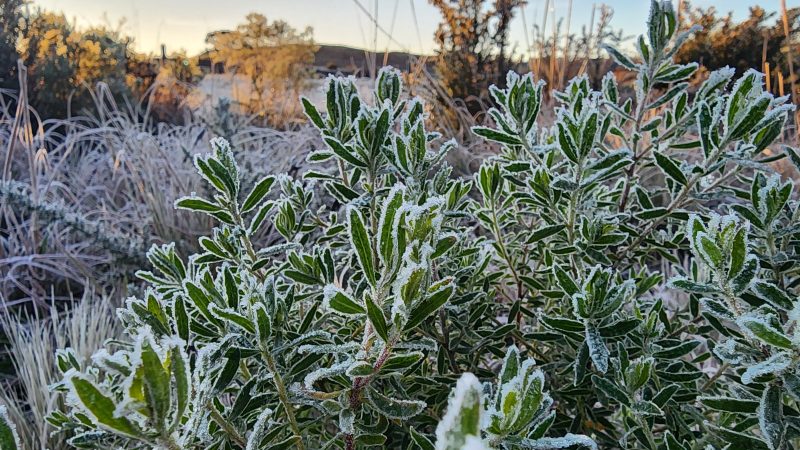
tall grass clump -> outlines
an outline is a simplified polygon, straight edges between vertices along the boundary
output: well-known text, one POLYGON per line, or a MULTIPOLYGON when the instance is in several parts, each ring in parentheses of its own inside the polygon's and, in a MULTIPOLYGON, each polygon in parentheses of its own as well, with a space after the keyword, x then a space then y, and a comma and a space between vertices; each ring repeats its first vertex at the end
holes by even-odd
MULTIPOLYGON (((101 82, 94 92, 95 108, 93 113, 62 120, 40 118, 27 101, 23 65, 21 91, 16 98, 5 97, 0 114, 0 162, 4 168, 0 185, 0 298, 5 306, 33 303, 46 308, 53 293, 58 301, 81 295, 86 288, 123 293, 135 269, 143 264, 143 251, 154 243, 175 242, 183 252, 197 251, 196 239, 210 231, 212 223, 209 219, 174 210, 171 205, 181 194, 206 190, 192 165, 193 156, 209 151, 208 140, 222 133, 238 147, 237 158, 243 169, 243 183, 249 186, 260 171, 297 171, 304 167, 304 149, 321 143, 308 126, 282 131, 254 126, 245 118, 215 120, 213 115, 189 116, 183 125, 156 123, 147 102, 136 104, 118 104, 101 82), (229 127, 209 127, 211 120, 231 122, 229 127)), ((271 239, 271 230, 264 230, 258 239, 267 242, 271 239)))
MULTIPOLYGON (((399 71, 382 69, 369 102, 360 96, 352 79, 330 78, 322 111, 303 98, 304 111, 324 142, 307 155, 317 167, 299 176, 263 172, 248 184, 234 143, 215 137, 210 152, 192 158, 203 187, 176 201, 174 206, 214 220, 214 230, 198 239, 199 251, 187 257, 174 244, 154 245, 147 254, 152 269, 136 272, 148 286, 117 312, 127 337, 104 344, 89 360, 68 348, 57 353, 62 378, 52 389, 63 394, 69 409, 53 411, 49 418, 76 448, 238 449, 285 448, 560 449, 564 448, 721 449, 725 448, 788 449, 800 444, 800 397, 797 286, 800 282, 797 220, 800 210, 793 183, 774 174, 769 164, 783 157, 800 164, 796 148, 768 154, 794 107, 765 90, 760 72, 715 71, 691 97, 687 84, 698 64, 675 64, 671 58, 693 30, 680 33, 671 3, 653 0, 645 34, 638 39, 636 59, 610 47, 609 53, 636 77, 634 97, 622 98, 614 76, 605 77, 599 90, 592 89, 586 77, 577 77, 555 94, 554 126, 540 126, 544 83, 510 72, 503 88, 493 87, 492 126, 474 126, 474 134, 501 149, 470 178, 455 177, 445 159, 457 143, 425 128, 425 106, 417 99, 404 97, 399 71), (270 227, 278 237, 265 244, 254 238, 270 227)), ((0 442, 15 448, 8 421, 0 442)))
POLYGON ((88 296, 77 300, 67 313, 60 312, 54 303, 49 310, 27 314, 13 314, 7 310, 0 314, 0 324, 6 343, 6 347, 15 375, 7 379, 0 378, 0 405, 5 406, 7 415, 16 425, 16 431, 22 443, 21 450, 38 450, 43 449, 58 450, 70 448, 67 444, 68 434, 61 433, 47 421, 48 413, 66 408, 63 399, 49 387, 60 379, 60 375, 56 362, 56 354, 59 349, 68 348, 80 359, 87 360, 106 340, 120 337, 120 325, 115 319, 113 303, 107 299, 96 299, 88 296))

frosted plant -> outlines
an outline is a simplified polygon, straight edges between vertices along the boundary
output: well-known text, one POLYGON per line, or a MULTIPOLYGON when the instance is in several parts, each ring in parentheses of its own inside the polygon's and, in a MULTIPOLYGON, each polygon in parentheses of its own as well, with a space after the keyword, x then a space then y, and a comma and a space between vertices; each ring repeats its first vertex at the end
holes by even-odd
POLYGON ((177 200, 176 207, 211 216, 219 225, 199 242, 203 252, 185 257, 171 245, 155 246, 146 254, 152 267, 137 274, 149 286, 117 312, 129 338, 109 343, 87 362, 66 350, 58 354, 65 379, 54 388, 65 392, 71 411, 50 418, 80 448, 236 449, 305 448, 539 449, 582 448, 668 449, 745 448, 790 449, 800 443, 798 357, 798 206, 792 184, 771 176, 769 162, 786 157, 800 166, 797 150, 764 152, 779 137, 791 106, 765 91, 760 74, 747 71, 735 82, 730 68, 712 72, 690 96, 688 80, 696 75, 697 64, 675 65, 671 56, 693 30, 680 31, 671 3, 653 1, 646 35, 636 41, 636 58, 608 48, 610 55, 637 76, 630 96, 608 75, 596 91, 586 78, 576 78, 554 95, 556 123, 546 128, 537 121, 544 104, 543 85, 528 75, 508 74, 506 88, 493 87, 492 123, 473 132, 500 149, 469 179, 454 179, 444 157, 455 145, 432 131, 421 101, 404 97, 400 72, 384 68, 377 77, 373 103, 360 98, 352 79, 330 78, 322 111, 304 99, 305 112, 325 142, 308 156, 317 168, 297 178, 269 173, 252 183, 242 180, 235 153, 225 140, 213 140, 211 153, 196 158, 195 165, 209 189, 177 200), (263 229, 275 229, 275 239, 261 247, 253 237, 263 229), (661 298, 681 290, 685 297, 661 298))
MULTIPOLYGON (((551 410, 554 401, 544 390, 544 374, 536 368, 534 359, 521 360, 518 349, 512 345, 508 351, 499 375, 498 383, 491 398, 485 398, 484 388, 473 374, 465 373, 459 379, 449 398, 446 413, 437 426, 435 450, 453 450, 503 448, 536 449, 584 448, 597 449, 595 442, 586 436, 570 434, 556 438, 543 437, 555 419, 555 412, 551 410)), ((423 438, 417 438, 420 447, 435 447, 423 438)))
POLYGON ((9 420, 6 407, 5 405, 0 405, 0 449, 16 450, 21 448, 19 438, 14 424, 9 420))

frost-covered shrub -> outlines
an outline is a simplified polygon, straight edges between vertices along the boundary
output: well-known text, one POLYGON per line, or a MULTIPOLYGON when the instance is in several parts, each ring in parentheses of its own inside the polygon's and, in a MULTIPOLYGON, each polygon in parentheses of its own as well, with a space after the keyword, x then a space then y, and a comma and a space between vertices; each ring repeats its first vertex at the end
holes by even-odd
POLYGON ((170 245, 155 247, 147 254, 154 271, 138 273, 151 287, 118 312, 130 339, 110 342, 89 361, 81 361, 67 348, 57 355, 70 412, 50 416, 78 448, 236 449, 320 448, 525 449, 594 448, 696 449, 717 448, 789 449, 800 438, 800 335, 796 293, 798 283, 798 202, 792 199, 793 183, 780 181, 767 164, 786 155, 800 163, 795 151, 764 153, 780 134, 791 106, 764 91, 760 74, 748 71, 734 83, 732 70, 715 71, 697 91, 689 94, 686 81, 698 66, 673 64, 670 59, 687 34, 677 34, 675 12, 668 2, 653 2, 647 36, 638 39, 639 63, 610 48, 619 63, 638 74, 634 98, 622 98, 611 75, 596 92, 580 77, 557 95, 557 123, 551 128, 537 127, 543 87, 529 76, 508 75, 507 88, 491 90, 498 107, 490 111, 495 127, 477 127, 474 133, 503 147, 470 179, 454 179, 443 159, 454 144, 425 129, 423 107, 417 100, 403 98, 399 73, 385 68, 377 79, 373 107, 359 98, 352 79, 329 79, 324 113, 304 101, 307 117, 320 131, 326 145, 308 156, 322 168, 298 178, 268 175, 244 193, 231 147, 225 140, 212 141, 213 153, 195 160, 213 195, 183 197, 175 205, 211 216, 220 223, 211 236, 199 239, 204 252, 184 259, 170 245), (282 238, 265 249, 254 246, 251 235, 269 226, 282 238), (335 199, 320 208, 310 208, 317 188, 335 199))

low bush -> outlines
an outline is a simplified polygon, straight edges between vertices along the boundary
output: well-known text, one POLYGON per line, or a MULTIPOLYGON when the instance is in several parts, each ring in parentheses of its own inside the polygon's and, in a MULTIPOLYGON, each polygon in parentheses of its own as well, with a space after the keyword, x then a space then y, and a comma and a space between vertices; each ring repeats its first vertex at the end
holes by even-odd
MULTIPOLYGON (((154 269, 138 273, 151 287, 118 311, 130 338, 109 343, 87 362, 67 348, 57 354, 69 409, 49 417, 80 448, 240 449, 287 448, 557 449, 570 447, 670 449, 731 448, 788 449, 800 439, 800 332, 795 290, 798 284, 798 206, 791 183, 772 173, 769 163, 787 156, 800 164, 796 150, 764 152, 780 134, 792 106, 764 91, 761 74, 750 70, 732 84, 733 70, 718 69, 690 97, 686 84, 698 65, 673 63, 671 58, 690 32, 678 33, 676 15, 669 2, 652 2, 647 35, 638 39, 636 61, 611 48, 608 52, 637 76, 635 98, 622 99, 611 75, 597 92, 582 77, 557 94, 556 125, 537 128, 543 86, 528 76, 509 74, 506 89, 494 88, 493 127, 475 127, 473 132, 503 148, 481 166, 474 179, 454 179, 443 159, 455 144, 425 129, 422 103, 403 99, 399 73, 384 68, 376 82, 374 107, 359 98, 352 79, 329 79, 325 114, 305 100, 305 111, 327 145, 308 156, 324 168, 297 178, 267 175, 244 192, 231 146, 221 138, 212 141, 213 152, 194 161, 211 194, 181 198, 175 206, 212 216, 219 224, 210 236, 200 238, 201 253, 183 259, 171 245, 155 247, 147 255, 154 269), (283 240, 263 249, 250 238, 263 227, 273 227, 283 240), (316 186, 332 199, 311 209, 316 186)), ((0 427, 0 443, 13 449, 11 427, 0 427)))

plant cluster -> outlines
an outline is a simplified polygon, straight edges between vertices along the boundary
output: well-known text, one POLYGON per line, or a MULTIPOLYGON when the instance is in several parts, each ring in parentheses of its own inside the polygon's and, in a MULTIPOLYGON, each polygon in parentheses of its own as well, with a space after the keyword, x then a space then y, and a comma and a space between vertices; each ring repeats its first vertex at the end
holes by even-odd
MULTIPOLYGON (((111 342, 86 362, 66 348, 57 355, 70 411, 53 413, 50 420, 71 435, 76 448, 244 449, 385 447, 446 450, 485 449, 634 448, 680 450, 716 448, 789 449, 800 439, 799 311, 796 304, 800 204, 792 198, 793 183, 781 181, 768 164, 785 156, 800 164, 793 148, 781 154, 764 152, 779 135, 792 107, 764 90, 761 74, 750 70, 733 83, 734 70, 716 70, 692 96, 686 90, 697 64, 673 64, 672 57, 691 32, 677 33, 677 16, 669 2, 655 1, 635 60, 610 47, 613 58, 636 74, 635 96, 623 99, 612 76, 605 77, 599 91, 579 77, 557 94, 556 125, 539 128, 543 83, 511 73, 506 88, 491 89, 498 108, 489 111, 495 126, 474 128, 474 133, 503 147, 470 179, 453 179, 444 158, 455 144, 426 129, 422 103, 403 97, 399 72, 382 69, 370 104, 359 97, 352 79, 329 79, 325 113, 303 100, 306 113, 326 143, 308 156, 324 168, 297 178, 268 175, 250 185, 243 183, 229 143, 215 138, 210 154, 194 159, 198 171, 211 187, 208 195, 181 198, 175 206, 209 215, 219 222, 212 235, 199 239, 203 252, 183 259, 171 245, 155 247, 147 254, 154 270, 138 273, 151 287, 118 311, 130 339, 111 342), (251 236, 270 225, 283 239, 268 247, 255 246, 251 236), (321 192, 330 197, 321 207, 310 207, 321 192)), ((5 445, 13 441, 12 432, 0 428, 5 445)))

